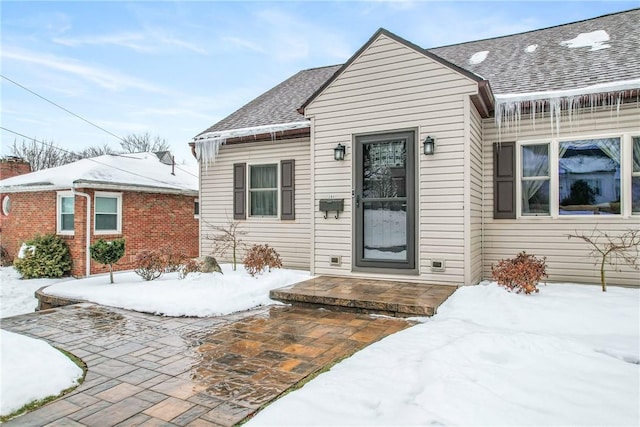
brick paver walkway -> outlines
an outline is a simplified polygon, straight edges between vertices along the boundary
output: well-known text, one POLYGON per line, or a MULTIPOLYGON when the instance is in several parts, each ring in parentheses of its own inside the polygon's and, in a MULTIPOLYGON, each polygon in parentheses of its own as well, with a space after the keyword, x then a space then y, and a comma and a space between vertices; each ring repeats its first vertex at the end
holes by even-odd
POLYGON ((271 306, 214 318, 180 318, 162 317, 88 304, 79 304, 1 320, 3 329, 42 339, 71 352, 88 363, 86 381, 73 392, 39 409, 8 422, 7 426, 231 426, 243 420, 302 380, 326 366, 359 350, 369 344, 412 324, 404 320, 349 313, 283 306, 271 306))

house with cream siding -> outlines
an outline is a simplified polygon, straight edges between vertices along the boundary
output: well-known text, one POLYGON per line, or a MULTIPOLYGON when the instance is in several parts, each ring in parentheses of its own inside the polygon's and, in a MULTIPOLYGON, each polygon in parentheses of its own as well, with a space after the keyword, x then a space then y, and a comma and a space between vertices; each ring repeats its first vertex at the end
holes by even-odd
MULTIPOLYGON (((518 34, 436 48, 424 49, 386 30, 380 29, 343 65, 303 70, 196 136, 191 144, 200 166, 200 255, 211 253, 213 228, 237 220, 245 244, 267 243, 281 254, 284 266, 308 269, 316 275, 376 278, 453 285, 474 284, 491 277, 491 265, 522 251, 547 258, 549 281, 597 283, 599 275, 585 243, 567 236, 574 233, 604 232, 614 235, 640 227, 640 58, 636 52, 640 42, 640 8, 583 21, 518 34)), ((623 265, 607 275, 611 284, 640 286, 640 273, 623 265)))

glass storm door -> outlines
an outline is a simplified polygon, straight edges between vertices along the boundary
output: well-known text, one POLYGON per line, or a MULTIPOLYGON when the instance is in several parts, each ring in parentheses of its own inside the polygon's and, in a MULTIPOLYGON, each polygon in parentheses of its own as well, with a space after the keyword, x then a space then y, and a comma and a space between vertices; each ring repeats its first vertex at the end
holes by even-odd
POLYGON ((415 269, 415 234, 414 219, 415 215, 414 144, 414 132, 397 133, 356 137, 356 172, 354 202, 356 219, 355 260, 356 267, 407 269, 415 269))

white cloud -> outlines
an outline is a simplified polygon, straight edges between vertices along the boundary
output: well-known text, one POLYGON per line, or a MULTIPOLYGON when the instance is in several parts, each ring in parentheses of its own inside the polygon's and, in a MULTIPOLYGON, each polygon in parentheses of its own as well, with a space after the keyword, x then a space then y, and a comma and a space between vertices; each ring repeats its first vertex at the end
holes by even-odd
POLYGON ((265 51, 260 45, 249 40, 243 39, 236 37, 231 36, 227 36, 222 38, 223 41, 229 43, 233 45, 257 52, 264 53, 265 51))
POLYGON ((124 32, 94 36, 94 35, 74 37, 69 36, 63 37, 54 37, 52 42, 71 47, 94 45, 100 46, 107 45, 113 45, 127 48, 139 52, 148 53, 152 54, 166 52, 169 48, 173 47, 203 55, 208 54, 205 49, 197 45, 168 34, 161 30, 153 28, 148 28, 143 32, 124 32))
POLYGON ((162 88, 116 71, 90 66, 71 58, 44 54, 21 49, 16 49, 4 46, 2 52, 2 61, 10 60, 37 65, 72 75, 96 84, 103 88, 113 91, 121 91, 125 89, 136 89, 148 92, 159 93, 164 93, 169 92, 162 88))

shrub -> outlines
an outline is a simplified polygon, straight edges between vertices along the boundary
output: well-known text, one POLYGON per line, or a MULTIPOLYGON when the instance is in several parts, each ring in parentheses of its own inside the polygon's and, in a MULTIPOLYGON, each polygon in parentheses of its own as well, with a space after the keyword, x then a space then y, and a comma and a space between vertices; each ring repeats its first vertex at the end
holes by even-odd
POLYGON ((21 250, 21 254, 14 262, 14 266, 24 279, 40 278, 59 278, 71 271, 71 258, 69 250, 64 240, 58 236, 51 234, 50 235, 38 236, 22 245, 27 249, 21 250))
POLYGON ((492 266, 492 277, 499 285, 504 287, 511 291, 515 289, 517 293, 524 292, 526 295, 534 292, 539 292, 537 285, 542 278, 547 277, 546 270, 545 257, 539 259, 532 255, 528 255, 523 251, 514 258, 500 260, 496 267, 492 266))
POLYGON ((188 259, 181 267, 179 271, 179 275, 180 279, 184 279, 189 273, 196 272, 200 272, 201 270, 201 263, 194 259, 188 259))
POLYGON ((90 246, 90 252, 91 258, 100 263, 108 266, 110 274, 110 283, 114 283, 113 278, 113 265, 124 256, 125 248, 125 239, 118 239, 111 241, 107 241, 100 239, 90 246))
POLYGON ((0 266, 4 267, 5 266, 9 266, 13 264, 13 259, 9 253, 3 245, 0 245, 0 266))
POLYGON ((250 275, 254 277, 257 274, 261 273, 266 268, 268 268, 270 272, 272 268, 282 268, 282 263, 279 254, 272 248, 271 248, 267 244, 263 245, 253 245, 247 252, 243 261, 245 268, 250 275))
POLYGON ((165 260, 162 254, 158 251, 143 250, 136 255, 135 262, 136 267, 134 271, 145 280, 148 281, 159 278, 165 270, 165 260))
POLYGON ((170 246, 166 246, 160 249, 159 254, 161 256, 163 265, 164 272, 168 273, 180 271, 184 263, 188 261, 188 256, 181 252, 177 252, 170 246))

